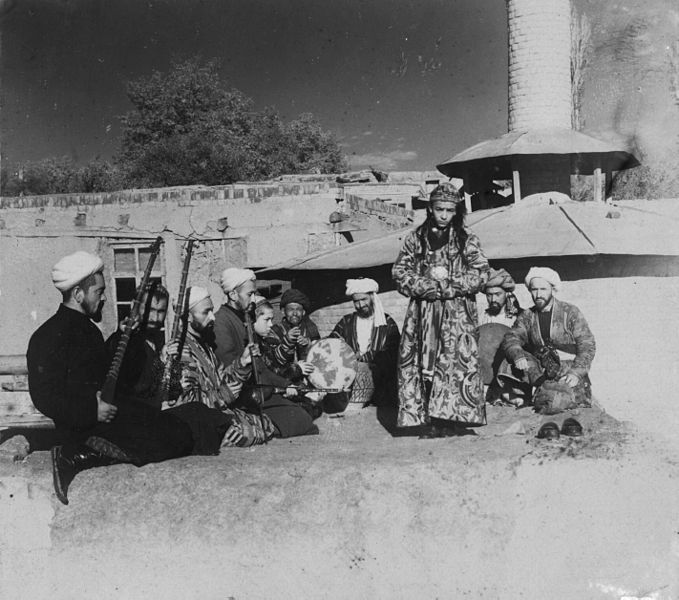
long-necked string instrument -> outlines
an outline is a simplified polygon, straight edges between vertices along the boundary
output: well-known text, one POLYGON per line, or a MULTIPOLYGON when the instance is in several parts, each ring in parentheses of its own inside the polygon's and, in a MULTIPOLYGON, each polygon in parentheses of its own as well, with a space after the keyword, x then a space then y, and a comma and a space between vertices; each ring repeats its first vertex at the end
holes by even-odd
MULTIPOLYGON (((246 329, 248 338, 248 343, 251 349, 253 348, 256 343, 256 339, 254 333, 253 320, 252 316, 254 313, 255 304, 251 303, 244 312, 246 329)), ((259 370, 256 363, 256 357, 251 355, 251 360, 252 370, 257 398, 256 399, 257 403, 260 408, 264 400, 259 370)))
MULTIPOLYGON (((180 340, 185 329, 185 322, 187 318, 188 308, 188 296, 186 293, 189 268, 193 249, 194 239, 189 239, 186 245, 185 254, 173 324, 170 341, 180 340)), ((179 356, 181 356, 181 346, 176 357, 168 357, 164 367, 162 378, 159 385, 157 393, 157 401, 161 406, 165 403, 170 406, 175 405, 176 399, 169 398, 171 380, 172 374, 179 356)))
POLYGON ((102 388, 102 400, 110 404, 115 404, 115 394, 116 386, 121 367, 124 357, 133 329, 133 325, 139 318, 141 303, 148 289, 152 270, 156 259, 159 253, 163 239, 159 236, 150 248, 150 254, 141 283, 138 289, 130 311, 130 317, 123 324, 122 334, 119 339, 113 359, 102 388))
MULTIPOLYGON (((255 399, 259 409, 260 417, 262 416, 262 405, 264 401, 264 391, 262 386, 260 374, 257 365, 256 357, 251 355, 251 361, 254 384, 255 399)), ((253 302, 244 311, 246 330, 247 331, 248 341, 251 351, 256 343, 253 324, 252 315, 254 315, 255 303, 253 302)))

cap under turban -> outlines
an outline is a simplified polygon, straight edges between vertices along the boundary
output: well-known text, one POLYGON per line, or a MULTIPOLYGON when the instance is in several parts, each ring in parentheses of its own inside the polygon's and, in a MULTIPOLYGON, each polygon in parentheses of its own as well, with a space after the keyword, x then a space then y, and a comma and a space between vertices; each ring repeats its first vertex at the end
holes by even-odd
POLYGON ((357 279, 349 279, 346 283, 346 296, 352 296, 355 294, 372 294, 374 313, 374 326, 380 326, 386 325, 386 319, 383 307, 380 299, 377 293, 379 289, 379 285, 375 280, 368 278, 361 278, 357 279))
POLYGON ((555 291, 559 291, 561 280, 557 272, 550 268, 544 267, 531 267, 525 279, 525 284, 527 288, 529 288, 531 280, 535 278, 540 278, 545 280, 551 284, 555 291))
POLYGON ((429 200, 432 204, 435 201, 461 202, 462 198, 457 188, 452 184, 448 182, 445 182, 435 187, 430 194, 429 200))
POLYGON ((228 268, 223 271, 221 278, 221 286, 224 292, 227 293, 234 290, 247 281, 253 281, 257 278, 255 274, 251 269, 232 268, 228 268))
POLYGON ((202 287, 196 286, 191 286, 189 292, 188 309, 190 310, 202 301, 211 297, 207 289, 202 287))
POLYGON ((509 273, 504 269, 491 269, 488 281, 485 285, 484 291, 489 288, 498 287, 508 292, 515 290, 515 282, 509 273))
POLYGON ((52 280, 55 286, 59 291, 64 292, 69 290, 89 276, 102 271, 104 267, 103 261, 100 257, 84 251, 78 251, 61 259, 53 266, 52 273, 52 280))
POLYGON ((280 308, 283 309, 287 304, 296 303, 301 305, 307 313, 310 311, 311 305, 310 301, 307 295, 297 289, 291 288, 283 293, 280 300, 280 308))

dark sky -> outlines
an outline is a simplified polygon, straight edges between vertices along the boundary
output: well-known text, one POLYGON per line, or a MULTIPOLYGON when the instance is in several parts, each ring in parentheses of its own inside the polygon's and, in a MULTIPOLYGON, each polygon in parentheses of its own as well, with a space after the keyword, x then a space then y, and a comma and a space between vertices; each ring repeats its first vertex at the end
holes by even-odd
POLYGON ((317 115, 323 126, 336 132, 356 168, 370 164, 390 170, 424 170, 474 143, 507 132, 507 45, 505 1, 493 0, 0 0, 3 12, 1 66, 2 111, 0 120, 3 157, 11 163, 65 155, 84 162, 98 155, 108 159, 115 152, 120 131, 117 117, 131 108, 125 96, 125 81, 158 70, 165 71, 173 60, 199 55, 221 60, 223 78, 253 98, 258 108, 273 106, 288 120, 307 110, 317 115))

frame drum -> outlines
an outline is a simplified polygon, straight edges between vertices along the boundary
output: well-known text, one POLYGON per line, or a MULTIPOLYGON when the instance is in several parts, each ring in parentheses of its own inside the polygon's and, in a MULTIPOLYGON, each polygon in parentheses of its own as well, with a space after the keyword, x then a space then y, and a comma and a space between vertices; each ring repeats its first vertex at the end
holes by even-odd
POLYGON ((320 389, 328 389, 345 390, 350 388, 356 377, 357 369, 357 360, 354 352, 344 340, 339 338, 327 338, 315 341, 310 344, 306 361, 312 364, 315 368, 313 372, 306 377, 313 387, 320 389))

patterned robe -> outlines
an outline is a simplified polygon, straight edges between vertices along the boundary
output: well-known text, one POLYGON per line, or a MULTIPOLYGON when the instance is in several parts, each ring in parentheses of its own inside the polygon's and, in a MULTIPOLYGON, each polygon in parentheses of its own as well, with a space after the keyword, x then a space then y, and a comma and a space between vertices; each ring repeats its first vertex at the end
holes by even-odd
POLYGON ((264 443, 273 437, 275 428, 270 418, 265 414, 259 415, 232 406, 236 401, 251 372, 250 367, 241 367, 236 360, 226 368, 221 362, 210 345, 202 343, 195 335, 188 331, 181 359, 182 369, 189 369, 198 382, 184 390, 177 401, 177 405, 193 402, 200 402, 210 407, 215 408, 233 417, 234 423, 242 430, 244 441, 240 445, 246 446, 264 443))
MULTIPOLYGON (((299 326, 301 330, 301 336, 307 338, 311 342, 320 339, 320 334, 316 325, 307 315, 302 320, 299 326)), ((285 339, 286 332, 293 327, 284 316, 281 322, 272 326, 271 336, 277 339, 282 343, 285 339)), ((300 346, 298 343, 293 349, 293 360, 304 360, 308 352, 308 346, 300 346)))
MULTIPOLYGON (((561 359, 561 367, 557 377, 560 378, 570 373, 577 375, 579 383, 574 390, 577 401, 587 404, 591 397, 591 385, 588 374, 596 351, 596 342, 587 322, 579 309, 573 305, 554 298, 550 327, 550 344, 559 352, 561 359)), ((518 359, 524 357, 528 359, 530 367, 524 379, 533 384, 542 374, 543 370, 534 354, 545 342, 541 335, 536 308, 532 307, 520 314, 512 329, 505 334, 502 344, 505 354, 512 365, 518 359)))
POLYGON ((476 235, 469 232, 464 251, 465 262, 457 249, 454 236, 439 250, 432 250, 427 239, 427 223, 407 236, 391 272, 399 292, 411 298, 404 322, 399 351, 398 376, 399 413, 397 423, 400 427, 421 425, 435 418, 477 425, 485 423, 485 406, 482 383, 478 370, 478 338, 475 294, 481 290, 487 279, 489 267, 476 235), (422 297, 427 293, 438 288, 442 299, 428 301, 422 297), (431 383, 431 391, 427 399, 425 383, 428 379, 431 383))

